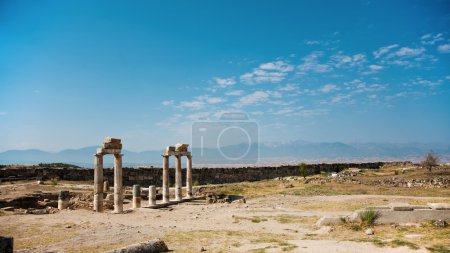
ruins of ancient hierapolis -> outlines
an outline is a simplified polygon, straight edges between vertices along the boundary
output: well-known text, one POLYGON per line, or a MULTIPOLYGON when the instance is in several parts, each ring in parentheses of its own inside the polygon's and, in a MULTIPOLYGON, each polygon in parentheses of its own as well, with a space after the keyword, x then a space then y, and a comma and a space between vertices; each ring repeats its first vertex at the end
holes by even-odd
MULTIPOLYGON (((189 144, 177 144, 174 146, 168 146, 162 155, 163 159, 162 196, 163 197, 161 206, 165 206, 171 203, 177 203, 193 198, 192 185, 192 156, 188 149, 189 144), (176 157, 175 170, 175 199, 170 201, 169 188, 169 160, 170 156, 176 157), (186 157, 186 196, 183 200, 182 191, 182 179, 181 160, 182 156, 186 157)), ((109 187, 108 182, 103 180, 103 156, 110 154, 114 156, 114 213, 123 213, 123 183, 122 158, 123 156, 121 139, 109 137, 106 137, 101 148, 97 149, 96 154, 94 154, 94 192, 93 209, 97 212, 102 212, 103 208, 104 192, 107 192, 109 187)), ((137 208, 141 207, 141 190, 139 185, 133 185, 133 199, 132 204, 133 208, 137 208)), ((149 188, 148 200, 149 199, 148 207, 154 208, 157 207, 156 202, 156 187, 152 184, 149 188)), ((62 205, 60 209, 63 209, 66 199, 61 192, 60 197, 62 205)))

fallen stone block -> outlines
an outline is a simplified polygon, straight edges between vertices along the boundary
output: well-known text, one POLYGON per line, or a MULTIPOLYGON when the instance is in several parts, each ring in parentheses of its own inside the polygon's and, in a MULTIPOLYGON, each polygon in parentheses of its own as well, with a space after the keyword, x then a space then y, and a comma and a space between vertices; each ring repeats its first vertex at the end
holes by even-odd
POLYGON ((166 252, 170 250, 168 248, 164 241, 157 239, 159 240, 151 240, 147 242, 130 245, 126 247, 106 252, 107 253, 151 253, 166 252))
POLYGON ((391 209, 391 210, 396 211, 410 211, 414 210, 412 206, 407 203, 392 203, 388 205, 391 209))
POLYGON ((429 203, 427 204, 431 209, 436 210, 450 210, 450 204, 446 203, 429 203))
POLYGON ((326 226, 340 224, 342 222, 340 217, 336 216, 324 216, 318 220, 315 225, 318 227, 322 226, 326 226))

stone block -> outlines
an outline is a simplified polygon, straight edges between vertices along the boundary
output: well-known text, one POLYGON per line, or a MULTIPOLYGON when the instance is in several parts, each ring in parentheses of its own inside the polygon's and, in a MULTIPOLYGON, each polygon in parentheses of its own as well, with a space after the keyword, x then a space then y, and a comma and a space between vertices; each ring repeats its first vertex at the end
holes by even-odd
POLYGON ((428 203, 427 205, 434 210, 450 210, 450 204, 446 203, 428 203))
POLYGON ((323 226, 325 226, 339 224, 341 223, 341 218, 338 216, 324 216, 318 220, 315 225, 318 227, 323 226))
POLYGON ((177 143, 175 146, 175 151, 182 152, 186 152, 189 150, 187 150, 189 145, 187 144, 183 144, 177 143))
POLYGON ((103 154, 101 155, 108 154, 121 154, 121 149, 108 149, 100 148, 98 149, 97 150, 97 154, 103 154))
POLYGON ((104 142, 105 143, 114 143, 119 144, 121 143, 121 139, 110 137, 105 137, 104 142))
POLYGON ((122 149, 122 144, 118 143, 103 143, 102 146, 103 149, 122 149))
POLYGON ((403 203, 399 202, 397 203, 390 203, 388 206, 392 209, 390 210, 397 211, 411 211, 415 209, 410 205, 407 203, 403 203))
POLYGON ((126 247, 106 252, 107 253, 144 253, 142 252, 149 253, 153 253, 166 252, 170 250, 168 248, 164 241, 158 239, 156 240, 151 240, 147 242, 130 245, 126 247))

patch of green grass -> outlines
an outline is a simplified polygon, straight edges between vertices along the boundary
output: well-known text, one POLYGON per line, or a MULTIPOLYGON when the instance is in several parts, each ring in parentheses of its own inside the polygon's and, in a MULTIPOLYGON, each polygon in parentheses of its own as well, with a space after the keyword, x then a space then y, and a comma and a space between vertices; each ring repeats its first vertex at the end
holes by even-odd
POLYGON ((353 241, 360 242, 368 242, 372 243, 377 246, 379 247, 383 247, 387 246, 387 243, 379 238, 375 238, 377 237, 373 238, 365 238, 353 240, 353 241))
POLYGON ((427 247, 425 248, 431 252, 436 253, 450 253, 450 245, 435 244, 437 245, 433 245, 429 247, 427 247))
POLYGON ((374 225, 376 220, 380 217, 380 213, 374 210, 366 210, 359 213, 359 217, 363 223, 364 223, 370 226, 374 225))
POLYGON ((399 239, 396 239, 390 242, 390 244, 394 246, 406 246, 411 249, 416 250, 420 248, 421 247, 419 247, 415 244, 411 242, 399 239))

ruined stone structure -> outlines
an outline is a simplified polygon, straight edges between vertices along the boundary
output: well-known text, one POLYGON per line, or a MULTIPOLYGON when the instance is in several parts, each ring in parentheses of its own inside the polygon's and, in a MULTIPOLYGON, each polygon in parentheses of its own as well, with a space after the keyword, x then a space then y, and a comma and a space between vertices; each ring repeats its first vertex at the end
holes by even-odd
POLYGON ((168 146, 163 154, 163 185, 162 187, 163 203, 169 203, 169 158, 172 154, 176 159, 175 174, 175 201, 182 201, 182 181, 181 158, 182 156, 186 156, 187 160, 186 171, 186 188, 187 198, 192 198, 192 157, 191 152, 188 151, 188 144, 176 144, 176 146, 168 146))
MULTIPOLYGON (((299 165, 284 165, 282 166, 239 167, 233 168, 192 168, 192 181, 201 184, 206 184, 210 183, 215 184, 243 182, 246 181, 256 181, 289 176, 300 176, 299 165)), ((94 170, 82 168, 43 168, 23 167, 25 168, 5 169, 0 169, 0 177, 9 180, 14 176, 23 180, 34 180, 39 177, 42 180, 48 180, 55 178, 62 180, 75 181, 90 181, 94 176, 94 170)), ((144 187, 152 185, 162 185, 163 168, 130 168, 123 168, 123 185, 128 186, 139 184, 144 187)), ((307 164, 307 171, 308 175, 318 174, 321 172, 338 172, 344 169, 352 167, 357 167, 361 169, 377 169, 386 164, 382 162, 376 162, 374 163, 344 163, 322 164, 307 164)), ((112 185, 114 181, 114 172, 112 169, 104 168, 103 173, 103 179, 112 185)), ((169 170, 169 181, 174 183, 175 177, 175 170, 169 170)), ((450 180, 446 179, 441 181, 445 185, 450 186, 450 180)), ((186 170, 182 170, 182 178, 186 177, 186 170)), ((430 184, 423 184, 425 186, 430 184)))
POLYGON ((94 156, 95 157, 94 178, 94 210, 98 212, 103 212, 103 192, 104 188, 103 173, 103 155, 110 154, 114 155, 114 213, 121 213, 123 210, 123 198, 122 185, 123 183, 122 178, 123 174, 122 169, 122 156, 121 151, 122 147, 121 140, 116 138, 106 137, 102 146, 102 148, 99 148, 94 156))

